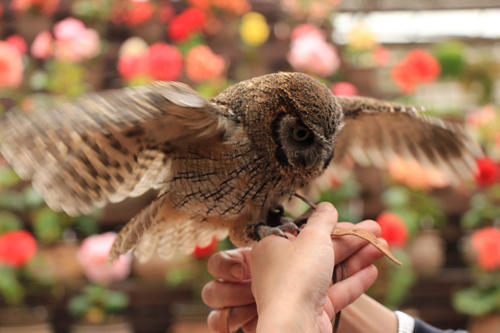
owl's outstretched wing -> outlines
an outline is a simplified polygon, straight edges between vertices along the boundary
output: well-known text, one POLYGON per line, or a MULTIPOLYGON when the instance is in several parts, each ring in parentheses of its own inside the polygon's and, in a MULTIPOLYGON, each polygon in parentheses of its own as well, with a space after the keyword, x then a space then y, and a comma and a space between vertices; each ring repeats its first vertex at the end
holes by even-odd
POLYGON ((449 182, 454 183, 458 180, 468 178, 475 169, 475 158, 481 155, 481 150, 461 125, 447 122, 421 115, 415 108, 368 98, 355 97, 357 98, 337 98, 343 109, 345 126, 339 136, 335 149, 333 164, 339 166, 349 157, 362 166, 371 165, 378 167, 384 167, 394 158, 401 158, 405 160, 417 162, 425 168, 438 170, 446 177, 449 182))
POLYGON ((57 210, 61 209, 72 215, 86 213, 109 202, 121 201, 128 196, 137 196, 152 188, 161 186, 168 174, 169 155, 182 145, 209 142, 212 149, 231 133, 231 114, 211 103, 186 85, 176 82, 155 82, 149 85, 89 94, 72 102, 60 103, 51 108, 28 114, 15 110, 7 113, 5 118, 0 122, 0 152, 22 178, 32 180, 34 188, 43 196, 50 207, 57 210))

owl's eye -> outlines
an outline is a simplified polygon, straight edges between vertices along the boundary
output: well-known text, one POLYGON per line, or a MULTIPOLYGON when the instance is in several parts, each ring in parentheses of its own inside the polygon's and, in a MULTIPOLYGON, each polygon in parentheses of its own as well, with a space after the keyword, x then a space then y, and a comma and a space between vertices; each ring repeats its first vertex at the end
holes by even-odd
POLYGON ((303 126, 299 125, 292 129, 292 137, 294 141, 299 142, 304 142, 308 140, 312 137, 312 134, 310 130, 303 126))

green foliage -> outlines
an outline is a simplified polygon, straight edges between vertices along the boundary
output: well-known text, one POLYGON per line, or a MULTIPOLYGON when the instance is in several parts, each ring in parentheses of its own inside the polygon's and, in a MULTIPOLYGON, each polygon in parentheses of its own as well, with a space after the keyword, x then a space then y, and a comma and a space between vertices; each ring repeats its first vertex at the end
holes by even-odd
POLYGON ((465 47, 463 43, 456 41, 450 41, 443 43, 437 44, 434 50, 434 54, 441 66, 441 77, 458 78, 463 74, 466 64, 464 51, 465 47))
POLYGON ((476 287, 460 290, 453 295, 453 305, 456 311, 473 316, 479 316, 498 311, 500 311, 500 285, 495 287, 485 288, 476 287))
POLYGON ((333 203, 337 209, 339 216, 339 221, 359 221, 361 218, 361 211, 357 209, 355 205, 351 204, 359 197, 361 190, 360 186, 354 176, 350 176, 338 187, 330 191, 322 191, 319 201, 327 201, 333 203))
MULTIPOLYGON (((108 315, 122 313, 128 306, 130 301, 128 295, 122 292, 110 290, 105 287, 97 285, 89 285, 84 289, 82 293, 72 298, 71 299, 68 304, 68 310, 72 316, 80 318, 86 315, 91 311, 94 312, 98 309, 102 313, 108 315)), ((105 321, 105 315, 101 320, 105 321)))
POLYGON ((69 222, 69 217, 65 214, 52 211, 49 207, 44 207, 35 212, 32 219, 33 229, 34 233, 39 241, 43 243, 48 244, 52 243, 60 239, 62 235, 64 228, 69 222))
POLYGON ((16 174, 14 170, 10 168, 5 166, 1 166, 0 169, 0 188, 3 187, 8 187, 17 184, 20 180, 19 176, 16 174))
POLYGON ((82 94, 86 91, 86 86, 83 84, 85 71, 83 67, 75 63, 70 63, 55 61, 49 61, 47 64, 47 69, 49 77, 47 85, 47 89, 52 92, 62 95, 69 96, 78 96, 82 94))
POLYGON ((25 294, 24 289, 21 283, 19 282, 16 269, 11 267, 5 266, 0 266, 0 293, 5 302, 10 305, 17 305, 21 304, 24 299, 25 294))
POLYGON ((469 210, 464 213, 461 220, 462 227, 466 229, 472 229, 491 224, 491 221, 500 218, 500 206, 497 204, 500 199, 500 186, 498 184, 486 192, 480 192, 476 194, 471 198, 469 210))
POLYGON ((439 226, 443 224, 445 220, 445 216, 439 202, 425 191, 413 189, 405 186, 391 186, 383 194, 382 199, 387 209, 397 214, 403 218, 411 233, 414 234, 418 231, 421 223, 430 224, 435 226, 439 226))
POLYGON ((405 299, 411 287, 416 281, 416 277, 411 267, 410 258, 402 251, 396 250, 392 253, 404 264, 401 266, 391 266, 389 275, 388 276, 388 282, 386 286, 387 287, 384 300, 385 305, 391 308, 396 308, 400 306, 405 299))
POLYGON ((20 219, 15 215, 7 211, 0 211, 0 235, 5 232, 8 231, 18 230, 22 228, 22 223, 20 219))

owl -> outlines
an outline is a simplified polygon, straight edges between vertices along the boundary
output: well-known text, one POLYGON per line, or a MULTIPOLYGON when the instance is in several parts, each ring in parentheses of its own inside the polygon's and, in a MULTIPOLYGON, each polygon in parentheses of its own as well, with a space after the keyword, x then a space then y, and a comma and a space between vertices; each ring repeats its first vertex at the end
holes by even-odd
POLYGON ((254 78, 231 86, 214 98, 206 99, 184 84, 176 82, 155 82, 148 85, 90 94, 78 99, 28 114, 18 111, 8 112, 0 125, 0 152, 22 178, 29 179, 51 208, 75 215, 89 213, 95 208, 130 197, 138 196, 153 188, 158 194, 156 199, 123 227, 111 249, 112 259, 133 250, 137 259, 146 260, 156 253, 167 259, 178 251, 190 254, 195 245, 208 244, 214 236, 220 239, 228 236, 236 246, 245 246, 270 234, 278 234, 298 228, 283 216, 279 204, 313 181, 329 167, 341 167, 346 160, 383 167, 392 157, 397 156, 438 169, 451 180, 467 177, 474 169, 478 148, 461 127, 423 116, 414 108, 363 97, 337 97, 324 85, 306 74, 298 73, 276 73, 254 78))

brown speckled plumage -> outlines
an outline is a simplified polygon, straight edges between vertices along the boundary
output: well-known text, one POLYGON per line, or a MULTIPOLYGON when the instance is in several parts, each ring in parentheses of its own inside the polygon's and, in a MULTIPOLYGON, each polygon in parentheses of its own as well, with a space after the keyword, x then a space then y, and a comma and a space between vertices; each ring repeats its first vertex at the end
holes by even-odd
POLYGON ((147 86, 90 94, 73 102, 58 104, 55 108, 30 115, 10 111, 0 125, 0 151, 23 178, 32 179, 34 187, 42 194, 50 207, 75 215, 88 212, 93 208, 141 194, 152 188, 159 189, 158 198, 128 223, 120 233, 112 249, 111 257, 133 250, 140 259, 147 259, 156 251, 166 258, 177 251, 190 252, 196 244, 204 245, 214 236, 224 237, 228 231, 233 242, 240 246, 250 244, 249 227, 266 221, 268 212, 299 188, 314 180, 330 164, 341 165, 344 159, 351 157, 360 163, 371 163, 381 167, 395 154, 438 167, 451 177, 468 175, 473 166, 473 155, 477 153, 474 145, 460 128, 422 117, 416 110, 401 105, 364 98, 335 98, 327 87, 307 75, 298 73, 277 73, 251 79, 232 86, 211 100, 207 100, 185 85, 173 82, 156 82, 147 86))

